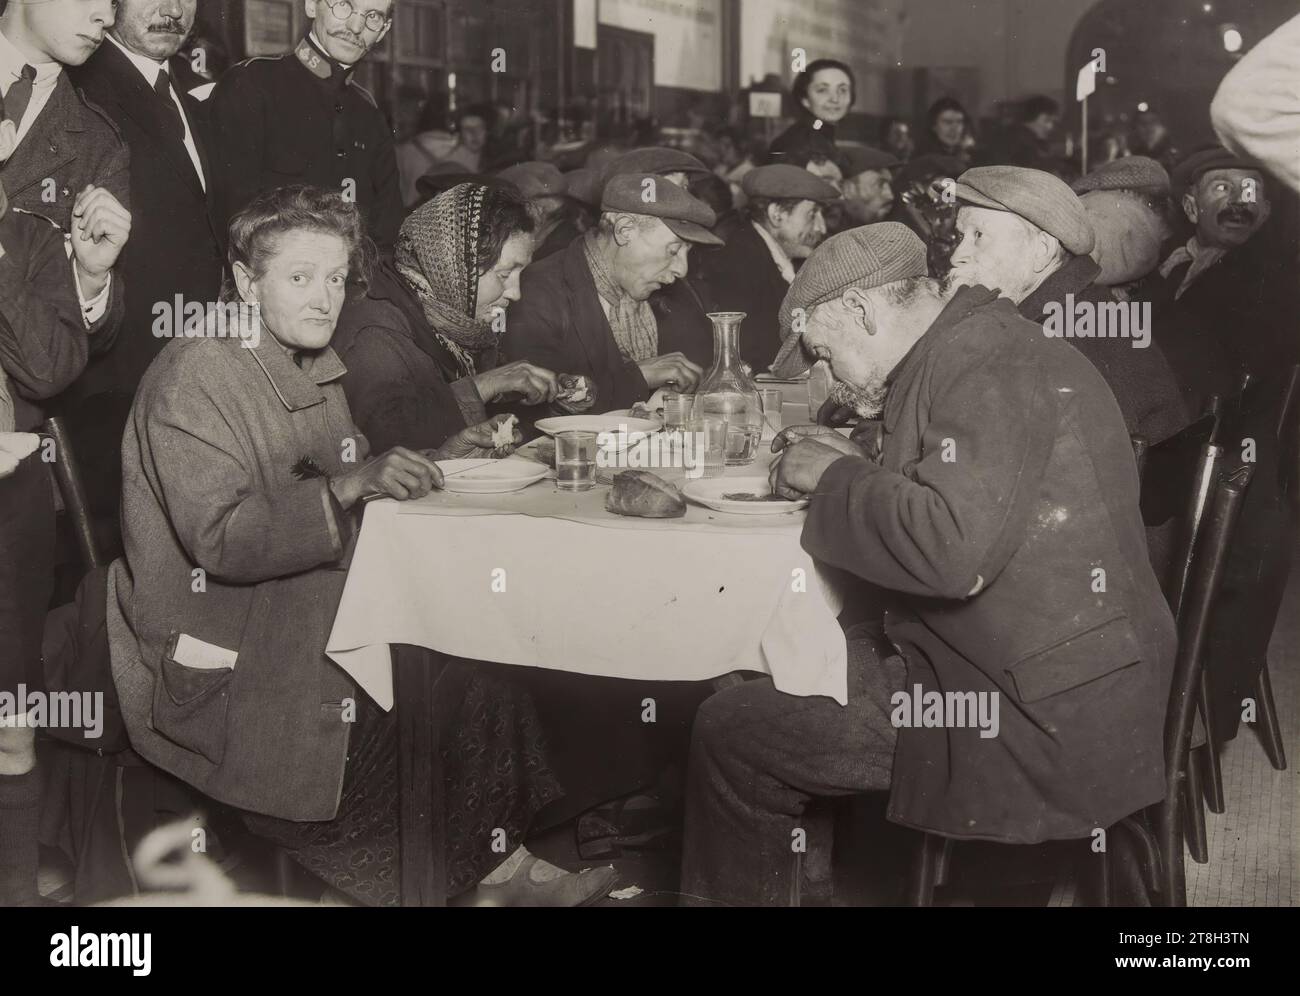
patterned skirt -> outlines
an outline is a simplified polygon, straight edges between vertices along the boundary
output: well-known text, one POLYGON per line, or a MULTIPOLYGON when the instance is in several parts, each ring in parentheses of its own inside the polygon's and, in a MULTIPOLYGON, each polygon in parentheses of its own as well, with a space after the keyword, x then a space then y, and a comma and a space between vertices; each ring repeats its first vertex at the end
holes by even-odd
MULTIPOLYGON (((443 728, 441 749, 446 830, 448 896, 471 889, 522 842, 535 813, 564 794, 547 758, 547 748, 529 692, 497 665, 450 659, 436 689, 440 700, 460 703, 443 728)), ((397 717, 378 708, 365 694, 357 694, 358 719, 352 732, 338 816, 330 822, 305 823, 246 813, 244 819, 253 832, 288 849, 294 860, 323 881, 367 906, 396 906, 399 901, 397 717)))

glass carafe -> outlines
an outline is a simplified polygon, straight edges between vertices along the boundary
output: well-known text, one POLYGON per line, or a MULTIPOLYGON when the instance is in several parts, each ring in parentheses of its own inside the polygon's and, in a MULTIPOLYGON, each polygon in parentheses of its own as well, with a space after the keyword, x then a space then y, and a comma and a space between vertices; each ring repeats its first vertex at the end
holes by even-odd
POLYGON ((740 324, 746 316, 744 312, 718 312, 707 315, 713 325, 714 351, 713 364, 696 391, 695 415, 723 417, 728 421, 726 463, 730 466, 748 465, 756 455, 763 424, 761 402, 757 389, 742 365, 739 348, 740 324))

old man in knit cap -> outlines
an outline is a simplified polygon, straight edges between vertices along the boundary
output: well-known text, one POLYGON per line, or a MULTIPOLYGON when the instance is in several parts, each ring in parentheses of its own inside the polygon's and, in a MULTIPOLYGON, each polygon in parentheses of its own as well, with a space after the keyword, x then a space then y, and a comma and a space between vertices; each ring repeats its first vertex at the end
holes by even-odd
POLYGON ((741 180, 746 199, 744 215, 719 232, 727 245, 701 254, 699 270, 692 277, 716 310, 746 312, 740 335, 740 356, 755 372, 767 371, 781 344, 778 311, 795 276, 794 261, 806 259, 827 235, 822 209, 841 196, 829 183, 794 165, 776 164, 754 168, 741 180))
POLYGON ((1044 334, 1063 338, 1095 364, 1115 395, 1130 434, 1144 436, 1152 445, 1168 437, 1190 421, 1167 363, 1153 342, 1149 309, 1119 301, 1096 281, 1101 268, 1091 257, 1097 237, 1080 198, 1060 179, 1044 171, 1012 166, 987 166, 968 170, 957 178, 955 192, 959 207, 956 223, 959 242, 950 259, 957 282, 995 289, 1015 303, 1024 317, 1042 324, 1044 334))
POLYGON ((654 390, 672 384, 689 392, 699 380, 702 367, 669 345, 684 338, 679 314, 651 306, 652 294, 684 277, 688 271, 688 254, 693 246, 722 244, 710 230, 716 219, 712 210, 676 184, 649 173, 615 175, 603 186, 600 223, 560 252, 525 269, 521 278, 521 301, 512 308, 502 348, 510 360, 526 360, 549 369, 592 377, 600 399, 611 408, 626 408, 649 397, 654 390))
POLYGON ((708 699, 696 717, 690 761, 681 892, 693 901, 781 905, 794 895, 792 840, 810 798, 891 788, 891 820, 940 835, 1015 843, 1086 837, 1163 797, 1162 729, 1175 649, 1174 623, 1145 555, 1135 462, 1120 412, 1099 373, 1080 353, 1020 315, 1011 301, 982 286, 951 288, 926 274, 925 245, 903 225, 882 222, 833 236, 809 259, 790 288, 790 311, 806 347, 871 408, 883 402, 883 448, 871 455, 830 429, 800 427, 773 442, 782 453, 771 474, 778 495, 812 497, 801 545, 814 557, 877 585, 889 600, 881 625, 849 631, 846 702, 785 694, 765 678, 729 688, 708 699), (1104 591, 1092 582, 1099 567, 1107 573, 1104 591))
POLYGON ((1102 165, 1074 181, 1070 187, 1079 197, 1096 235, 1096 244, 1090 255, 1101 269, 1095 282, 1112 290, 1120 300, 1127 300, 1132 285, 1153 271, 1160 261, 1160 249, 1170 235, 1170 182, 1168 174, 1157 161, 1143 156, 1128 156, 1102 165))

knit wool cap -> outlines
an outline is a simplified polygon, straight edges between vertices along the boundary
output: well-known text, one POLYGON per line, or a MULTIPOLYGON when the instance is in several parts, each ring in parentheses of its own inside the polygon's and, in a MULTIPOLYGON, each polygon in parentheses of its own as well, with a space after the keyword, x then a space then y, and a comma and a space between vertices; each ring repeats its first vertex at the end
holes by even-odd
POLYGON ((1095 247, 1095 233, 1079 198, 1062 180, 1047 172, 1016 166, 987 166, 970 169, 958 176, 955 191, 958 201, 984 208, 1006 211, 1018 215, 1059 240, 1068 251, 1076 255, 1088 255, 1095 247))
POLYGON ((788 380, 812 365, 800 347, 801 334, 793 330, 793 312, 800 307, 806 315, 816 306, 836 298, 848 288, 869 289, 902 280, 928 275, 926 245, 905 225, 895 222, 883 222, 850 229, 828 239, 815 250, 797 274, 781 305, 779 319, 783 343, 770 369, 776 377, 788 380))
POLYGON ((1142 156, 1130 156, 1106 163, 1074 181, 1072 188, 1077 195, 1096 190, 1129 190, 1155 194, 1168 194, 1170 189, 1170 176, 1156 160, 1142 156))

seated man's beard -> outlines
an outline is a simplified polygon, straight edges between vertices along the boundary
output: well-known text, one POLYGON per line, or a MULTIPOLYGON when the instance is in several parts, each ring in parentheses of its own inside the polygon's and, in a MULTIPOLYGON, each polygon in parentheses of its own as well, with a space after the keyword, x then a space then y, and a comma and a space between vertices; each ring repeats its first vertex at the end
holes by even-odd
MULTIPOLYGON (((887 393, 887 389, 883 380, 874 376, 867 385, 859 387, 839 380, 832 381, 829 397, 839 405, 850 408, 863 418, 878 418, 883 410, 887 393)), ((817 413, 810 413, 815 417, 817 413)))

